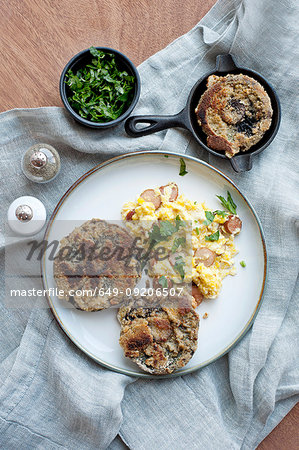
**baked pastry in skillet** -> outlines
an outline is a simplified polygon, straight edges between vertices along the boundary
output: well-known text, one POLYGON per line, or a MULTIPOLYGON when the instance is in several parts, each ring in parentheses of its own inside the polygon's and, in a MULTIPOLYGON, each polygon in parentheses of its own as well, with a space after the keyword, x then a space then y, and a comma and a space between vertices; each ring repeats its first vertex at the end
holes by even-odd
POLYGON ((259 142, 270 127, 273 113, 269 96, 261 84, 254 79, 246 75, 240 74, 229 74, 225 76, 212 75, 208 77, 207 84, 207 90, 203 93, 195 110, 198 122, 207 136, 207 145, 211 148, 220 151, 224 151, 226 156, 230 158, 241 151, 242 152, 246 151, 259 142))

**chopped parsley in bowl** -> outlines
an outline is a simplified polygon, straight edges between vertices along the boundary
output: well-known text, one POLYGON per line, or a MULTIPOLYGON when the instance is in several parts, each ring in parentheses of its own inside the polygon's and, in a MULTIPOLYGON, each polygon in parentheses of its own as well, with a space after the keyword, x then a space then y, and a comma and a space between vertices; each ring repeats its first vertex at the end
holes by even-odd
POLYGON ((140 81, 138 73, 131 61, 124 55, 116 50, 108 48, 96 47, 92 47, 74 56, 66 66, 61 76, 60 83, 60 92, 62 100, 66 108, 76 120, 85 125, 96 128, 107 128, 115 125, 127 118, 135 106, 139 98, 140 92, 140 81))

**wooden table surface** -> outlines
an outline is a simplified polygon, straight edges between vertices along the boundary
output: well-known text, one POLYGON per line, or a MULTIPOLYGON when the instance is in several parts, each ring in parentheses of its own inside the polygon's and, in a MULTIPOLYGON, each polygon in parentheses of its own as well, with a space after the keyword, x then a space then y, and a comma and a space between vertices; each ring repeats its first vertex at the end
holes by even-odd
MULTIPOLYGON (((137 65, 194 26, 208 11, 216 0, 168 0, 164 1, 156 0, 12 0, 0 0, 1 11, 0 24, 1 61, 0 70, 0 107, 1 111, 18 107, 34 107, 52 105, 61 105, 58 89, 58 83, 61 71, 68 60, 76 53, 92 45, 102 45, 118 49, 126 54, 137 65)), ((298 450, 299 404, 297 405, 260 445, 259 450, 298 450)))

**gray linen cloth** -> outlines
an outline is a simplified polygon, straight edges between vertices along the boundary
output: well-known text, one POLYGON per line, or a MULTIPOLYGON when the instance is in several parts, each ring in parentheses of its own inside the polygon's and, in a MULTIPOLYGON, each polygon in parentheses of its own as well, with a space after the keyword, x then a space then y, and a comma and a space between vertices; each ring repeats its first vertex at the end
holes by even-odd
MULTIPOLYGON (((32 195, 42 199, 49 215, 62 194, 80 175, 99 162, 121 153, 146 149, 162 149, 194 155, 221 169, 236 182, 256 208, 263 225, 268 246, 269 276, 263 303, 252 328, 237 346, 226 356, 198 372, 171 380, 138 380, 106 370, 90 360, 69 341, 46 308, 12 309, 0 303, 0 447, 7 449, 64 449, 122 448, 123 444, 116 434, 132 449, 240 449, 254 449, 297 402, 299 391, 299 309, 296 282, 298 271, 298 242, 296 238, 296 215, 298 211, 298 152, 298 91, 298 11, 295 0, 220 0, 195 28, 143 63, 139 68, 142 81, 141 99, 134 113, 175 113, 181 109, 192 86, 202 74, 214 67, 216 54, 231 52, 238 63, 261 72, 276 88, 282 104, 282 124, 276 139, 266 151, 256 158, 251 173, 235 174, 227 162, 208 155, 198 146, 186 131, 174 129, 136 140, 130 138, 124 133, 123 126, 101 133, 76 125, 62 108, 18 109, 0 115, 1 177, 1 209, 4 216, 11 201, 21 195, 32 195), (22 174, 20 168, 21 154, 35 142, 46 142, 54 145, 61 152, 62 172, 54 182, 42 186, 29 182, 22 174)), ((5 242, 1 236, 1 255, 5 242)))

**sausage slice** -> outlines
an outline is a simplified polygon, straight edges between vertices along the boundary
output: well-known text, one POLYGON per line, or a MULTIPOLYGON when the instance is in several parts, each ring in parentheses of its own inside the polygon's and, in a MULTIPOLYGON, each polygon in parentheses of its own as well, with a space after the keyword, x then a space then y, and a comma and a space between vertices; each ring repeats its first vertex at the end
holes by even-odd
POLYGON ((197 264, 202 263, 207 267, 211 266, 214 263, 216 255, 213 251, 205 247, 198 248, 195 252, 194 256, 196 259, 197 264))
POLYGON ((176 200, 178 196, 178 186, 174 183, 170 183, 168 184, 159 188, 162 195, 164 195, 166 186, 167 187, 170 186, 172 187, 169 199, 170 202, 172 202, 176 200))
POLYGON ((154 204, 155 210, 156 210, 160 207, 161 203, 161 197, 158 193, 158 196, 153 189, 147 189, 140 194, 140 197, 147 202, 150 202, 154 204))
POLYGON ((134 209, 130 211, 129 211, 126 216, 126 220, 132 220, 132 218, 135 213, 135 209, 134 209))
POLYGON ((196 284, 192 283, 192 295, 196 303, 196 306, 199 306, 201 303, 203 299, 203 295, 200 291, 196 284))
POLYGON ((238 216, 234 215, 229 215, 225 223, 223 225, 226 232, 233 235, 238 234, 241 230, 242 226, 242 222, 240 218, 238 216))

